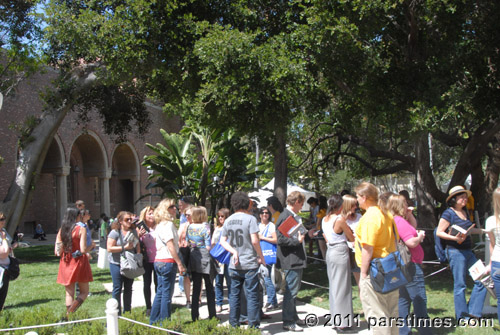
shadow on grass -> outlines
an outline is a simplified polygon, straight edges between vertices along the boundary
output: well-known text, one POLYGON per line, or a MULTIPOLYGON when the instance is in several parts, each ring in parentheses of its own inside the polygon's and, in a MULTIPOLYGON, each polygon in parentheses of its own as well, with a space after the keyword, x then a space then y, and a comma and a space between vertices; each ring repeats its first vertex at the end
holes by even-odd
POLYGON ((32 300, 28 302, 24 302, 11 305, 9 305, 9 308, 13 308, 32 307, 38 305, 44 304, 53 301, 58 301, 58 299, 35 299, 37 300, 32 300))

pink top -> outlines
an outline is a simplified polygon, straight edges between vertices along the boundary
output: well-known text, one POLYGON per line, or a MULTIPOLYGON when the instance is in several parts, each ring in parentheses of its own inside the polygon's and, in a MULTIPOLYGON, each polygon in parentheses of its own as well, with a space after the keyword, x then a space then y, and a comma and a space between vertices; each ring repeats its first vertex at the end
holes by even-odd
MULTIPOLYGON (((418 234, 415 228, 406 220, 400 216, 394 216, 394 220, 396 224, 400 237, 403 241, 407 241, 409 239, 413 237, 417 237, 418 234)), ((409 248, 411 255, 411 259, 414 263, 421 264, 424 258, 424 252, 422 247, 419 245, 414 248, 409 248)))
POLYGON ((153 228, 150 228, 150 232, 142 236, 141 240, 144 244, 146 249, 147 257, 149 263, 154 263, 154 262, 156 255, 156 246, 155 233, 153 228))

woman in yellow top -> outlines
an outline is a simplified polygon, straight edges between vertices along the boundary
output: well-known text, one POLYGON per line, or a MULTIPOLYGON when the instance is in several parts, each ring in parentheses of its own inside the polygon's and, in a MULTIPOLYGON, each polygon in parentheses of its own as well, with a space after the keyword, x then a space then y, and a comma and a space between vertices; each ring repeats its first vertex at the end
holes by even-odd
POLYGON ((356 229, 355 246, 355 256, 357 265, 360 267, 360 280, 359 284, 360 292, 360 298, 365 316, 365 318, 369 321, 378 323, 371 328, 374 335, 381 334, 398 334, 398 329, 395 322, 391 325, 390 318, 398 318, 398 305, 399 291, 395 290, 386 294, 376 292, 371 284, 369 276, 370 263, 373 258, 377 258, 384 257, 396 250, 394 224, 393 216, 389 213, 384 213, 378 205, 378 190, 372 183, 364 182, 356 187, 356 195, 360 208, 367 210, 360 220, 356 229), (382 324, 383 320, 387 323, 382 324))

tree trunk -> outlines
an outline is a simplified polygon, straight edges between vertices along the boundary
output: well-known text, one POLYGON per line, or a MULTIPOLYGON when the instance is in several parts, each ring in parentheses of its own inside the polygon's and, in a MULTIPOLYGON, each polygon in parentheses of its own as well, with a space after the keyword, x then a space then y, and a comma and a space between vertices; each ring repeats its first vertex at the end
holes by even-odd
POLYGON ((415 152, 416 156, 415 165, 415 169, 416 183, 415 183, 417 199, 418 209, 417 219, 419 227, 433 228, 437 226, 437 221, 434 203, 434 199, 428 191, 431 188, 437 189, 436 183, 430 166, 430 157, 428 139, 428 135, 424 133, 419 135, 415 145, 415 152))
POLYGON ((19 148, 16 166, 16 176, 10 186, 7 194, 0 207, 6 216, 7 220, 6 229, 12 235, 16 229, 24 215, 26 207, 31 198, 48 150, 54 136, 62 122, 75 103, 77 97, 83 90, 87 88, 95 82, 95 76, 93 71, 96 66, 88 65, 76 70, 69 78, 75 81, 75 89, 70 92, 67 91, 55 93, 53 101, 57 101, 61 102, 59 106, 48 106, 49 110, 42 113, 39 119, 40 122, 33 128, 30 136, 34 140, 19 148))
POLYGON ((489 215, 492 215, 492 194, 497 187, 498 186, 500 170, 500 133, 498 133, 491 142, 492 145, 490 150, 488 152, 488 159, 486 169, 485 168, 484 191, 483 196, 479 202, 477 203, 476 208, 479 211, 481 218, 484 218, 486 213, 489 215))
POLYGON ((283 131, 278 133, 277 134, 276 143, 274 155, 274 165, 275 175, 274 190, 274 194, 280 201, 285 208, 286 199, 287 195, 287 166, 286 143, 286 139, 285 132, 283 131))

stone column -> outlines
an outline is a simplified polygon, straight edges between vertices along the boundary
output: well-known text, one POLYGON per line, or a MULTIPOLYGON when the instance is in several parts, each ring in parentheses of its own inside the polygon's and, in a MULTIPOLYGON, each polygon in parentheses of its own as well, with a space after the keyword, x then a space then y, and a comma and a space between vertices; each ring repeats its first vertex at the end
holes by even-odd
POLYGON ((68 206, 67 193, 68 195, 67 182, 67 178, 70 173, 70 166, 65 166, 61 168, 60 172, 56 173, 56 226, 58 230, 60 228, 68 206))
POLYGON ((101 186, 101 213, 105 213, 109 218, 113 215, 110 211, 110 181, 112 174, 111 170, 108 171, 106 171, 105 176, 101 178, 100 182, 101 186))

